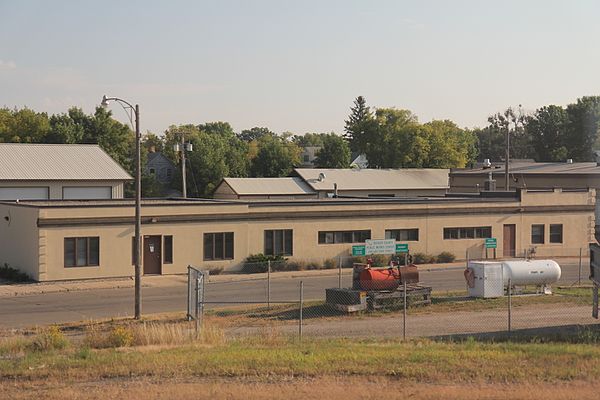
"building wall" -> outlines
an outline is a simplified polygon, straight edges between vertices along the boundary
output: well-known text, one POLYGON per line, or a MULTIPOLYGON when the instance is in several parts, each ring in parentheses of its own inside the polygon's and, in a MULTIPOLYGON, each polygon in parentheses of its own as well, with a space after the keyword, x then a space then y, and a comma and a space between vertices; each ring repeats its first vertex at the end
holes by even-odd
POLYGON ((49 199, 55 199, 59 200, 63 198, 63 187, 105 187, 110 186, 112 189, 112 199, 124 198, 124 185, 123 181, 0 181, 0 187, 47 187, 49 190, 49 199))
MULTIPOLYGON (((515 174, 516 182, 511 178, 510 185, 511 188, 544 189, 561 188, 568 189, 585 189, 589 188, 600 189, 600 176, 588 175, 566 174, 515 174)), ((457 193, 472 193, 477 192, 479 184, 479 190, 483 190, 484 186, 484 182, 488 179, 487 173, 483 174, 458 174, 450 172, 450 192, 457 193)), ((505 186, 505 178, 503 173, 495 173, 492 178, 496 181, 496 186, 497 190, 504 190, 505 186)))
MULTIPOLYGON (((384 239, 386 229, 419 228, 419 241, 409 242, 410 251, 437 254, 447 250, 460 258, 479 258, 484 255, 483 239, 444 240, 443 227, 471 227, 492 226, 492 236, 498 240, 498 256, 502 256, 504 224, 516 224, 516 253, 531 247, 531 224, 545 224, 545 237, 548 242, 550 224, 563 224, 563 243, 539 245, 556 256, 578 254, 579 247, 586 247, 593 238, 595 192, 563 192, 558 190, 541 192, 522 192, 521 201, 484 201, 477 199, 453 202, 443 201, 405 203, 387 202, 368 204, 357 202, 348 203, 332 201, 309 205, 298 202, 231 204, 196 204, 180 206, 153 206, 147 203, 142 209, 143 216, 142 235, 173 235, 173 264, 163 264, 162 274, 185 273, 188 264, 204 267, 221 266, 233 270, 240 268, 243 261, 248 255, 264 252, 264 231, 270 229, 293 229, 293 260, 321 260, 341 256, 350 256, 352 244, 318 244, 318 231, 371 230, 372 239, 384 239), (203 261, 203 234, 214 232, 234 232, 234 260, 203 261)), ((11 240, 0 242, 0 255, 11 249, 10 262, 31 270, 39 247, 39 280, 53 280, 129 276, 133 274, 132 259, 133 207, 72 207, 40 208, 39 213, 39 234, 36 224, 37 208, 5 204, 2 209, 3 213, 10 209, 11 214, 19 216, 20 223, 8 230, 5 223, 0 224, 0 238, 11 240), (100 267, 64 267, 64 237, 100 237, 100 267)))
POLYGON ((39 280, 44 280, 44 276, 40 273, 41 255, 47 251, 46 243, 39 236, 39 231, 37 227, 38 209, 34 208, 18 207, 14 207, 0 204, 0 265, 8 264, 12 267, 20 270, 29 274, 32 279, 39 280))

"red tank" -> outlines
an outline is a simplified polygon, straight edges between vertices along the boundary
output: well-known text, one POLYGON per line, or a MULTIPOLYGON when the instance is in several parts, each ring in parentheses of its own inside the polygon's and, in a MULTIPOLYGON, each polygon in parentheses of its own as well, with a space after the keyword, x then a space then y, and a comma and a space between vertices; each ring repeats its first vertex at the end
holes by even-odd
POLYGON ((359 278, 360 282, 360 287, 364 290, 396 290, 400 284, 400 278, 397 269, 375 269, 367 268, 360 272, 359 278))

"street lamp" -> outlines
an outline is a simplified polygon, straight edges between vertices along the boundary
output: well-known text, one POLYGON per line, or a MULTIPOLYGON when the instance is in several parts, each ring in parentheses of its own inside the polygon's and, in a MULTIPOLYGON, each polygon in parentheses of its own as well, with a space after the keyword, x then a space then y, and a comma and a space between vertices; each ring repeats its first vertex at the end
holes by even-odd
POLYGON ((141 140, 139 120, 139 105, 137 104, 134 106, 125 100, 115 97, 107 97, 104 95, 101 102, 102 108, 107 108, 110 101, 117 101, 129 115, 129 119, 133 126, 133 117, 135 117, 136 150, 135 159, 135 227, 134 250, 135 274, 135 308, 134 319, 141 319, 141 155, 140 151, 141 145, 141 140))
POLYGON ((176 152, 181 152, 181 157, 182 179, 182 190, 183 198, 187 198, 187 192, 186 169, 186 154, 185 156, 186 151, 191 152, 193 149, 192 143, 185 143, 185 134, 181 132, 181 143, 175 143, 173 146, 173 150, 176 152))

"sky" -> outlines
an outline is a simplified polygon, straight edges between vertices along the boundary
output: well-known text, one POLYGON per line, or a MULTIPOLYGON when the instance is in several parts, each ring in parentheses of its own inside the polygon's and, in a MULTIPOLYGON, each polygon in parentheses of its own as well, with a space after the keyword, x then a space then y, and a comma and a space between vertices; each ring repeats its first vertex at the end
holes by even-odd
MULTIPOLYGON (((276 132, 341 132, 355 97, 363 95, 371 107, 392 107, 410 109, 423 123, 432 119, 450 119, 464 127, 484 126, 489 115, 520 104, 527 112, 548 104, 566 105, 585 95, 600 95, 600 2, 583 0, 561 1, 491 1, 311 0, 126 1, 0 0, 0 107, 28 107, 40 112, 61 113, 76 105, 91 114, 105 93, 140 105, 141 130, 160 134, 170 125, 227 120, 236 131, 262 125, 276 132)), ((116 119, 127 123, 126 113, 116 105, 110 106, 116 119)))

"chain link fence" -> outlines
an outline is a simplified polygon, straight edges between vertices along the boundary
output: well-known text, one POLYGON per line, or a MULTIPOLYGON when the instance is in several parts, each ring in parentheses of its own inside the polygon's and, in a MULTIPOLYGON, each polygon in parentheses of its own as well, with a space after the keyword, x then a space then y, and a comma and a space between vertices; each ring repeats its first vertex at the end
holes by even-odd
POLYGON ((287 335, 297 337, 441 337, 522 335, 547 336, 566 330, 597 323, 591 316, 592 296, 591 285, 588 279, 589 257, 587 249, 560 249, 562 254, 551 256, 548 248, 537 248, 535 252, 527 254, 528 259, 553 258, 561 265, 561 279, 551 286, 551 294, 547 287, 531 285, 525 286, 502 281, 487 288, 490 297, 473 297, 465 277, 466 261, 418 265, 418 277, 402 278, 402 268, 384 268, 390 257, 376 256, 376 270, 388 275, 379 283, 362 279, 352 268, 353 263, 365 260, 357 257, 337 257, 334 263, 309 259, 291 266, 289 261, 270 261, 246 267, 254 272, 230 281, 209 278, 204 287, 204 300, 200 309, 204 310, 203 325, 211 324, 222 329, 229 335, 287 335))

